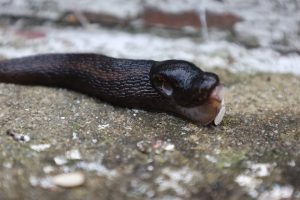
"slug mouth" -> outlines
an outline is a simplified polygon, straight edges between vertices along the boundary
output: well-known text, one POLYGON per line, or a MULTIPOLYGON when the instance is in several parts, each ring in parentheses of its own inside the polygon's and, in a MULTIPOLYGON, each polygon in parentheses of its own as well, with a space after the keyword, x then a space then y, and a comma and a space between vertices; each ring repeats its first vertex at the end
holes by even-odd
POLYGON ((219 85, 214 88, 209 97, 202 105, 189 108, 183 107, 178 107, 180 114, 181 114, 188 119, 191 120, 200 125, 207 125, 213 122, 214 122, 215 125, 219 125, 221 122, 225 113, 225 109, 224 100, 225 89, 223 85, 219 85))

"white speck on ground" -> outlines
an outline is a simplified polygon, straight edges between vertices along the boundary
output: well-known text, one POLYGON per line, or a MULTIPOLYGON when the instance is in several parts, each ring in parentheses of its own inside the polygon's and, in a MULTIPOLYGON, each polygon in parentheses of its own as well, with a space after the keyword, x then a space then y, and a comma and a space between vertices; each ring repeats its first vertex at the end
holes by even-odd
POLYGON ((117 170, 112 170, 108 169, 103 165, 101 163, 95 162, 85 162, 84 161, 76 163, 76 168, 81 169, 87 171, 93 171, 97 173, 97 175, 102 176, 109 178, 112 178, 117 176, 118 174, 117 170))
POLYGON ((54 161, 56 165, 63 165, 67 163, 68 162, 66 158, 64 157, 66 156, 56 156, 55 158, 54 156, 54 161))
POLYGON ((74 132, 72 134, 72 139, 74 140, 78 139, 78 134, 74 132))
POLYGON ((107 124, 101 124, 103 125, 98 125, 98 128, 101 129, 105 129, 109 127, 111 125, 107 124))
POLYGON ((295 167, 296 165, 295 161, 293 160, 292 160, 287 163, 287 164, 292 167, 295 167))
POLYGON ((49 165, 43 167, 43 172, 47 174, 51 173, 55 171, 55 168, 53 166, 49 165))
POLYGON ((256 190, 263 181, 261 178, 264 177, 269 176, 275 166, 275 164, 265 163, 253 163, 249 162, 248 164, 247 162, 248 168, 248 169, 241 174, 237 176, 235 180, 240 186, 245 187, 245 188, 248 192, 248 194, 255 198, 257 197, 259 193, 256 190))
POLYGON ((80 151, 77 149, 72 149, 74 150, 70 150, 66 152, 65 151, 65 155, 62 155, 56 156, 53 158, 56 165, 63 165, 69 162, 67 161, 70 160, 78 160, 82 159, 82 157, 80 151))
POLYGON ((258 200, 278 200, 287 199, 291 199, 294 189, 293 187, 289 185, 281 186, 276 184, 276 185, 273 186, 271 190, 267 191, 265 191, 259 196, 258 200))
POLYGON ((258 192, 254 189, 262 183, 262 180, 257 179, 247 175, 241 174, 235 180, 239 185, 245 188, 248 192, 248 194, 254 198, 258 196, 258 192))
POLYGON ((217 159, 213 156, 209 155, 205 155, 205 158, 209 161, 213 163, 216 163, 217 161, 217 159))
POLYGON ((175 145, 170 143, 169 143, 165 145, 164 150, 169 151, 174 151, 175 149, 175 145))
POLYGON ((36 145, 31 145, 30 148, 38 152, 40 152, 44 151, 52 146, 49 144, 38 144, 36 145))
POLYGON ((13 165, 11 162, 5 162, 4 164, 3 162, 3 167, 8 168, 6 169, 11 169, 13 165))
POLYGON ((201 173, 193 170, 188 167, 184 167, 180 169, 174 169, 166 168, 162 170, 162 175, 158 176, 155 181, 155 183, 159 185, 159 190, 161 191, 165 191, 170 189, 174 191, 178 195, 182 196, 186 196, 188 192, 185 188, 189 185, 194 185, 198 182, 201 181, 202 177, 201 173))
POLYGON ((74 150, 67 151, 66 154, 65 153, 67 159, 72 160, 78 160, 82 159, 82 157, 80 151, 77 149, 72 149, 74 150))
POLYGON ((32 175, 29 179, 30 184, 35 187, 39 187, 38 186, 43 188, 46 189, 50 189, 55 187, 55 186, 52 181, 51 177, 40 178, 33 176, 32 175))

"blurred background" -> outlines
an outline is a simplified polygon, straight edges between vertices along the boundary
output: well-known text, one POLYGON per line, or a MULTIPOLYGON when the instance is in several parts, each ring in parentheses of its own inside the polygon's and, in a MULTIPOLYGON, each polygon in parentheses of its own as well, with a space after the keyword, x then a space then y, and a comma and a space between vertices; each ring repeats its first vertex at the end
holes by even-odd
POLYGON ((0 55, 4 57, 12 57, 38 53, 55 52, 96 52, 118 57, 157 59, 155 60, 175 58, 190 60, 204 67, 219 67, 234 71, 258 71, 287 72, 299 74, 300 52, 300 0, 247 0, 179 0, 175 1, 167 0, 130 0, 125 3, 120 0, 101 1, 89 0, 0 0, 0 55))

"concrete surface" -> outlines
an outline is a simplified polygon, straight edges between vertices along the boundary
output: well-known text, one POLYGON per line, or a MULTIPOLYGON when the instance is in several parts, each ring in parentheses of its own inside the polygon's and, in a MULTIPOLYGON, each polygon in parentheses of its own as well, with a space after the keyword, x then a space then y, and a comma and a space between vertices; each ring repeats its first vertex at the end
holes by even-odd
POLYGON ((199 127, 191 123, 163 113, 153 113, 114 107, 83 95, 60 89, 20 86, 0 83, 0 142, 1 146, 0 161, 0 199, 93 199, 97 198, 104 199, 200 199, 249 199, 275 195, 279 193, 284 196, 299 198, 299 168, 300 162, 299 125, 300 79, 291 75, 261 74, 253 75, 233 74, 223 70, 216 70, 228 88, 226 99, 228 111, 223 123, 217 127, 199 127), (48 180, 52 175, 72 171, 82 171, 86 177, 85 185, 77 188, 65 189, 54 187, 48 180), (9 129, 31 137, 29 142, 17 142, 5 133, 9 129), (37 151, 32 145, 49 144, 48 148, 37 151), (77 157, 67 156, 69 151, 78 153, 77 157), (61 159, 67 161, 61 163, 61 159))
MULTIPOLYGON (((279 54, 270 49, 248 49, 233 42, 209 41, 204 42, 193 38, 168 36, 157 36, 150 34, 125 32, 97 27, 97 31, 71 27, 67 28, 44 24, 40 27, 26 26, 26 32, 15 25, 0 24, 0 59, 47 52, 91 51, 119 57, 155 59, 180 58, 192 61, 208 70, 216 72, 227 87, 226 97, 227 113, 220 126, 201 127, 189 122, 164 113, 154 113, 138 110, 115 107, 84 95, 61 89, 23 86, 0 83, 0 199, 146 199, 169 200, 174 199, 261 199, 300 199, 300 146, 299 142, 300 130, 300 100, 299 55, 294 53, 286 55, 279 54), (55 185, 52 178, 56 175, 71 172, 80 172, 85 181, 76 187, 65 188, 55 185)), ((65 181, 76 182, 70 177, 65 181)))

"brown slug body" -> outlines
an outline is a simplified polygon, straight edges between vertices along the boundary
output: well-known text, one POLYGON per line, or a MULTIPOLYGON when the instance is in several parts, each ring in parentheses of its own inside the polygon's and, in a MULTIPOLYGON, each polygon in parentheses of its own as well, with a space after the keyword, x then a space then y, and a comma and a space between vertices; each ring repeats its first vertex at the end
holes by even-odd
POLYGON ((90 95, 115 105, 132 108, 140 108, 148 110, 170 112, 192 121, 198 124, 207 125, 213 121, 221 108, 221 103, 223 96, 223 90, 217 75, 209 72, 204 72, 193 64, 186 61, 178 60, 168 60, 160 62, 151 60, 118 59, 96 54, 47 54, 0 61, 0 82, 13 83, 29 85, 40 85, 66 88, 90 95))

